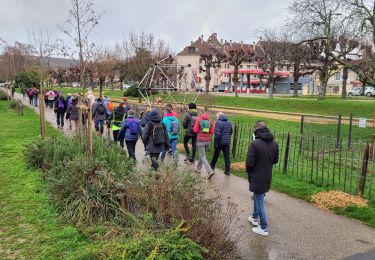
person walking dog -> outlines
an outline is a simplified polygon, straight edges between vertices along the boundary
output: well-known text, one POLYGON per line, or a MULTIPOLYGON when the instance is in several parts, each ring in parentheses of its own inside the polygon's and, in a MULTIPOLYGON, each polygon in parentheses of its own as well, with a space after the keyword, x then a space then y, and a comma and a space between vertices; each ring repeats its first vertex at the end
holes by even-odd
POLYGON ((214 170, 221 151, 223 152, 225 164, 225 174, 229 176, 231 172, 230 167, 230 148, 231 136, 233 132, 233 128, 231 123, 223 113, 219 112, 217 115, 217 122, 215 123, 214 136, 214 146, 215 148, 213 157, 211 163, 211 168, 214 170))
POLYGON ((249 185, 250 192, 253 192, 254 200, 253 214, 249 217, 249 221, 255 226, 252 230, 254 233, 265 236, 268 236, 268 226, 266 212, 264 202, 265 195, 270 189, 272 177, 272 166, 278 162, 278 144, 274 141, 274 137, 264 122, 259 121, 254 125, 255 140, 250 144, 247 155, 246 162, 246 171, 248 175, 249 185))

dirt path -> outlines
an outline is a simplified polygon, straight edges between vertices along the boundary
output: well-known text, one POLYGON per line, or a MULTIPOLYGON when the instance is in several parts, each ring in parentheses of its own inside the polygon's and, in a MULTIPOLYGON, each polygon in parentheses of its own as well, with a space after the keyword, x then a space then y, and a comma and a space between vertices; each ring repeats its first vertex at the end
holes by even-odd
MULTIPOLYGON (((218 170, 208 185, 220 191, 224 198, 229 198, 238 205, 238 224, 242 226, 244 233, 240 246, 240 254, 243 259, 340 259, 352 256, 352 259, 362 259, 354 255, 366 252, 364 259, 375 259, 375 230, 362 224, 358 221, 326 211, 319 209, 312 205, 277 192, 271 191, 266 195, 266 205, 269 221, 269 229, 270 235, 266 237, 261 237, 252 233, 247 218, 250 214, 252 202, 249 194, 247 180, 236 176, 225 176, 222 171, 218 170)), ((46 120, 56 127, 53 110, 46 108, 46 120)), ((137 148, 137 159, 142 159, 144 153, 142 144, 138 141, 137 148)), ((186 167, 183 161, 184 156, 180 156, 180 166, 186 167)), ((28 105, 26 98, 23 102, 28 105)), ((22 99, 22 95, 16 96, 22 99)))

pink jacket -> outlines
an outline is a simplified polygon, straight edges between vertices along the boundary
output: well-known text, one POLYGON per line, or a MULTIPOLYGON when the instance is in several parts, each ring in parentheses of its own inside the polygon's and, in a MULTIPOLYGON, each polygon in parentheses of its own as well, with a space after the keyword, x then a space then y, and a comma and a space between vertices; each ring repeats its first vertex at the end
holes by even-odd
POLYGON ((205 112, 204 114, 200 115, 197 119, 194 126, 194 132, 198 134, 198 141, 201 142, 211 142, 211 137, 214 132, 214 126, 213 122, 205 112), (204 133, 200 131, 200 121, 202 120, 208 120, 210 123, 210 128, 209 133, 204 133))

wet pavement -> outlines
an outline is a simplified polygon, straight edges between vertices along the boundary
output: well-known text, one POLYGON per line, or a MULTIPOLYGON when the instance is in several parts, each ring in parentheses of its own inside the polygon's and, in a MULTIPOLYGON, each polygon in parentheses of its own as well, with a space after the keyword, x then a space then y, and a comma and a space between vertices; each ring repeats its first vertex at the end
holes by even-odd
MULTIPOLYGON (((251 225, 247 219, 251 213, 252 203, 247 180, 241 177, 224 175, 222 171, 218 170, 212 180, 207 182, 209 187, 220 191, 224 199, 228 197, 238 206, 238 224, 242 228, 243 234, 239 247, 239 253, 242 259, 357 259, 375 259, 375 230, 355 220, 326 211, 307 203, 278 192, 270 191, 266 197, 266 207, 269 223, 269 237, 264 237, 251 233, 251 225)), ((46 120, 56 127, 55 117, 52 109, 46 108, 46 120)), ((137 158, 141 159, 144 154, 142 142, 137 143, 137 158)), ((181 155, 179 166, 186 167, 186 166, 181 155)), ((24 103, 28 106, 28 100, 24 99, 24 103)), ((16 95, 22 99, 20 93, 16 95)), ((68 135, 70 131, 65 131, 68 135)), ((201 175, 206 176, 205 172, 201 175)))

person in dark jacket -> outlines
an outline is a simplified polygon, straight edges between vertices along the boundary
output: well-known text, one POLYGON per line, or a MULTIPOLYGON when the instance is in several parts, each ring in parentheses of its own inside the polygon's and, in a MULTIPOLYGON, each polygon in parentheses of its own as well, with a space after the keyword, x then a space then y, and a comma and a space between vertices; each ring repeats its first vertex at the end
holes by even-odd
POLYGON ((124 147, 124 139, 122 138, 123 139, 118 138, 118 135, 121 128, 122 124, 126 118, 127 112, 125 109, 125 102, 121 102, 118 107, 113 110, 113 111, 109 116, 108 121, 110 126, 111 126, 113 134, 114 142, 120 142, 120 146, 123 147, 124 147))
POLYGON ((254 125, 255 140, 250 145, 247 156, 246 163, 246 169, 248 176, 250 192, 253 192, 254 198, 254 210, 252 216, 249 217, 249 220, 255 227, 251 229, 255 233, 266 236, 268 235, 268 229, 267 220, 264 202, 265 193, 269 191, 271 185, 272 175, 272 166, 278 162, 278 144, 274 141, 274 137, 264 122, 259 121, 254 125), (260 218, 260 226, 258 220, 260 218))
POLYGON ((149 154, 151 159, 153 169, 156 170, 159 168, 158 159, 161 151, 162 151, 164 145, 168 149, 169 147, 169 141, 168 134, 167 130, 165 126, 161 121, 161 118, 159 114, 158 110, 155 109, 150 112, 149 116, 149 120, 147 124, 145 126, 142 132, 142 139, 144 143, 145 145, 146 143, 146 150, 149 154), (156 145, 157 141, 154 140, 156 131, 154 131, 155 127, 159 127, 161 126, 162 127, 164 136, 163 135, 164 140, 164 144, 156 145))
POLYGON ((79 116, 79 111, 77 107, 77 102, 79 101, 75 98, 71 98, 71 103, 66 105, 68 106, 66 113, 66 119, 69 120, 69 129, 74 132, 75 132, 77 127, 79 116))
POLYGON ((103 135, 104 129, 104 121, 106 120, 107 116, 106 109, 101 98, 98 98, 96 103, 93 104, 92 109, 93 113, 92 113, 94 121, 95 121, 95 128, 97 133, 101 135, 103 135))
POLYGON ((214 146, 215 148, 213 157, 211 162, 211 166, 212 170, 214 170, 221 151, 223 151, 224 158, 225 162, 225 174, 229 176, 231 172, 230 167, 230 147, 231 137, 233 130, 231 122, 227 118, 221 111, 217 115, 217 122, 215 123, 214 136, 214 146))
POLYGON ((66 106, 66 102, 63 97, 64 96, 60 96, 55 102, 54 111, 56 115, 57 119, 57 124, 58 128, 63 129, 64 125, 64 118, 67 107, 66 106))
POLYGON ((198 114, 196 108, 196 104, 194 103, 189 103, 188 106, 189 110, 184 116, 182 123, 182 125, 185 130, 183 141, 184 148, 186 153, 186 157, 185 162, 190 161, 188 162, 195 163, 196 147, 197 139, 197 135, 194 131, 194 127, 198 114), (192 146, 192 152, 190 155, 189 142, 191 138, 192 146))
POLYGON ((138 141, 138 136, 142 136, 142 131, 140 123, 140 120, 135 117, 135 113, 132 109, 128 111, 128 116, 123 123, 119 132, 118 137, 120 139, 120 143, 122 142, 122 144, 125 136, 126 145, 129 156, 131 158, 136 162, 135 150, 137 141, 138 141))

